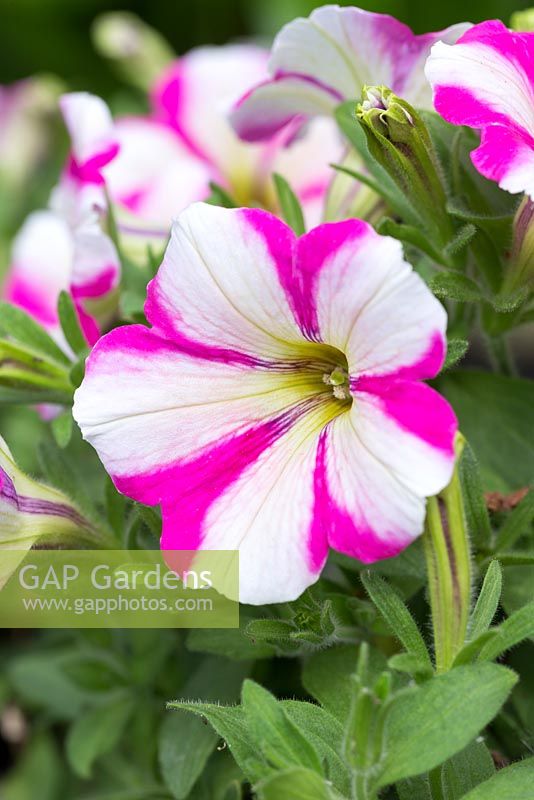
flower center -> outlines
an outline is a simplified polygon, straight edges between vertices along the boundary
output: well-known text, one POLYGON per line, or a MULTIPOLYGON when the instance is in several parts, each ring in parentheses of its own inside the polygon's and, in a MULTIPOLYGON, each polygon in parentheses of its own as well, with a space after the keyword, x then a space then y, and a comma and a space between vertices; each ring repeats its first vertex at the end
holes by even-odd
POLYGON ((351 396, 349 384, 349 378, 347 370, 337 365, 330 373, 323 373, 323 382, 327 385, 331 386, 334 397, 338 400, 343 401, 351 400, 351 396))

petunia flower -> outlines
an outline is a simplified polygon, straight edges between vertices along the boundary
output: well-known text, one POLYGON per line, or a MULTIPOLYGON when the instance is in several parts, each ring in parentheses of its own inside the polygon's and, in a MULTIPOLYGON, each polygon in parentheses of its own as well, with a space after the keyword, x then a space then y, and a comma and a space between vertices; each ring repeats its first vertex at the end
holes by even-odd
POLYGON ((424 65, 432 45, 439 40, 453 43, 466 29, 468 24, 458 24, 439 32, 416 35, 405 25, 389 15, 377 14, 354 7, 328 5, 314 10, 308 19, 298 18, 284 27, 275 39, 269 63, 270 79, 261 83, 242 97, 232 113, 232 120, 236 131, 245 141, 259 141, 271 136, 294 119, 330 115, 343 100, 360 99, 364 85, 384 85, 417 108, 431 108, 431 92, 424 75, 424 65))
POLYGON ((64 96, 61 101, 61 108, 73 142, 71 154, 58 186, 53 190, 48 209, 34 212, 28 217, 14 241, 11 266, 4 289, 5 298, 28 312, 64 346, 57 313, 58 296, 62 290, 71 291, 86 338, 91 345, 98 338, 99 330, 94 317, 119 283, 120 263, 115 246, 102 227, 107 207, 102 169, 116 154, 118 147, 113 138, 112 120, 104 103, 98 99, 77 94, 64 96))
POLYGON ((475 26, 461 37, 457 44, 451 46, 441 42, 434 46, 426 66, 426 74, 434 90, 434 107, 445 119, 453 124, 466 125, 481 131, 481 144, 472 154, 472 161, 481 174, 498 183, 501 188, 511 193, 525 192, 534 200, 534 74, 533 70, 534 50, 534 33, 513 33, 499 21, 488 21, 475 26))
POLYGON ((255 603, 292 600, 319 577, 330 547, 368 563, 396 555, 422 532, 426 498, 448 484, 452 471, 456 420, 448 402, 420 380, 437 375, 445 353, 446 312, 403 258, 400 242, 378 235, 367 223, 357 220, 325 224, 299 238, 279 219, 260 209, 226 209, 195 203, 176 220, 162 266, 149 286, 145 312, 152 328, 136 325, 118 328, 102 338, 89 356, 85 378, 76 393, 73 413, 85 437, 95 448, 119 491, 143 503, 163 506, 162 549, 239 550, 241 601, 255 603))
POLYGON ((329 183, 334 173, 328 164, 342 160, 344 148, 335 124, 330 120, 319 121, 304 132, 301 125, 291 125, 270 141, 258 146, 245 145, 235 134, 227 118, 230 109, 243 92, 266 75, 267 52, 259 47, 245 44, 196 48, 171 64, 156 81, 151 93, 151 112, 149 116, 127 116, 115 120, 115 134, 120 147, 118 155, 104 171, 111 198, 116 205, 119 228, 129 244, 135 246, 136 235, 146 255, 146 242, 164 247, 168 238, 172 219, 192 202, 207 199, 211 193, 210 182, 218 183, 241 205, 258 205, 274 210, 277 204, 271 174, 278 171, 287 179, 301 200, 308 221, 311 225, 320 220, 329 183))
POLYGON ((26 475, 17 465, 4 439, 0 435, 0 590, 24 556, 24 551, 30 550, 35 544, 46 544, 58 547, 88 545, 96 547, 112 547, 113 543, 106 534, 97 531, 81 513, 67 496, 58 490, 36 481, 26 475))

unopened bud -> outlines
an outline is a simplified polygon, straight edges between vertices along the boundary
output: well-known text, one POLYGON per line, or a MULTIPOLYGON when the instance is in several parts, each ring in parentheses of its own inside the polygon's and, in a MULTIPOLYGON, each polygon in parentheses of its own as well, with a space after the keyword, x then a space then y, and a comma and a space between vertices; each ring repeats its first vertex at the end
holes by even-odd
POLYGON ((164 69, 175 57, 171 48, 163 37, 134 14, 127 12, 115 12, 101 15, 97 18, 93 27, 93 40, 98 51, 104 56, 116 62, 117 66, 126 80, 145 91, 149 89, 164 69))

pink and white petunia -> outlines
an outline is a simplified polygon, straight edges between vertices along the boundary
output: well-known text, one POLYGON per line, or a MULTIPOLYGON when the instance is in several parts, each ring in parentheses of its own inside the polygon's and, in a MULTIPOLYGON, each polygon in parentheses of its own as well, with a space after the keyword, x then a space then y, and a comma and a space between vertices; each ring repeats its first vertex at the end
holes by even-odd
POLYGON ((210 181, 218 183, 241 205, 258 205, 274 209, 276 201, 271 175, 278 171, 288 179, 301 200, 309 223, 319 221, 326 192, 333 173, 329 163, 341 161, 344 149, 334 122, 323 120, 304 133, 299 125, 293 125, 268 142, 256 146, 246 145, 237 137, 228 120, 229 111, 244 92, 266 76, 267 51, 252 45, 230 45, 222 47, 204 47, 193 50, 170 65, 156 83, 151 94, 152 111, 148 117, 132 116, 116 119, 115 134, 120 147, 119 154, 104 171, 110 194, 119 209, 119 225, 125 233, 138 233, 148 241, 167 240, 172 219, 192 202, 207 199, 211 192, 210 181))
POLYGON ((240 559, 240 599, 255 604, 294 599, 319 577, 330 547, 368 563, 396 555, 422 532, 426 499, 447 485, 453 468, 456 419, 447 401, 421 381, 436 375, 444 359, 446 316, 443 308, 403 258, 400 242, 379 235, 366 223, 355 219, 318 226, 300 239, 279 219, 259 209, 224 209, 200 203, 190 206, 176 221, 162 266, 149 287, 145 311, 152 328, 136 325, 116 329, 99 340, 88 359, 85 379, 75 395, 74 414, 85 438, 93 445, 119 490, 140 502, 163 507, 163 550, 238 550, 240 559))
POLYGON ((61 290, 69 291, 73 297, 87 341, 93 345, 100 332, 93 316, 99 305, 117 286, 120 274, 120 263, 116 248, 102 226, 107 207, 102 169, 117 153, 118 145, 112 138, 113 124, 106 105, 99 99, 83 93, 63 96, 60 105, 73 142, 72 151, 58 186, 53 190, 48 209, 35 212, 29 216, 14 241, 11 266, 4 289, 5 298, 28 312, 39 322, 65 347, 57 315, 57 303, 61 290))
POLYGON ((453 42, 470 26, 466 24, 455 25, 440 32, 416 35, 408 27, 391 16, 369 12, 358 8, 329 5, 314 10, 308 18, 298 18, 284 27, 275 39, 269 63, 270 78, 262 82, 243 96, 231 115, 236 132, 246 141, 258 141, 272 136, 293 120, 318 116, 329 116, 343 100, 360 99, 364 85, 384 85, 418 108, 431 108, 431 92, 424 75, 424 65, 433 44, 438 41, 453 42))
POLYGON ((481 144, 472 154, 473 163, 482 175, 497 182, 501 188, 511 193, 525 192, 534 199, 534 33, 513 33, 499 21, 487 21, 474 27, 461 37, 457 44, 451 46, 441 42, 434 46, 426 66, 426 74, 433 88, 435 109, 452 124, 466 125, 481 131, 481 144))

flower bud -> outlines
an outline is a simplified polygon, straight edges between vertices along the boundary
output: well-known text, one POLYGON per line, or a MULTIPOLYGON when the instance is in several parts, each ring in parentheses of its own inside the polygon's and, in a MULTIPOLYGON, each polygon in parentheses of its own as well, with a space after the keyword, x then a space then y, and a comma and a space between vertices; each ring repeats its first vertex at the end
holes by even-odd
POLYGON ((29 550, 35 545, 42 545, 67 547, 92 546, 96 548, 108 547, 112 545, 106 533, 98 531, 81 513, 67 496, 58 490, 33 480, 19 469, 5 441, 0 436, 0 551, 6 551, 0 559, 0 588, 4 585, 23 556, 23 552, 29 550), (16 551, 18 555, 10 557, 7 551, 16 551))
POLYGON ((454 235, 450 219, 446 211, 446 195, 440 175, 440 165, 428 129, 420 116, 410 104, 398 97, 388 87, 364 87, 362 101, 357 108, 357 115, 364 130, 371 155, 388 173, 414 210, 427 232, 436 237, 440 245, 446 245, 454 235))
POLYGON ((513 231, 513 241, 508 268, 504 281, 502 291, 503 295, 510 295, 525 289, 532 288, 534 284, 534 203, 529 197, 525 196, 514 218, 513 231))
POLYGON ((150 89, 163 70, 175 57, 174 53, 163 37, 134 14, 127 12, 106 13, 98 17, 93 28, 93 38, 96 47, 102 55, 116 62, 124 78, 134 85, 145 91, 150 89))
POLYGON ((520 11, 514 12, 511 17, 510 22, 510 29, 521 32, 534 32, 534 7, 520 11))

